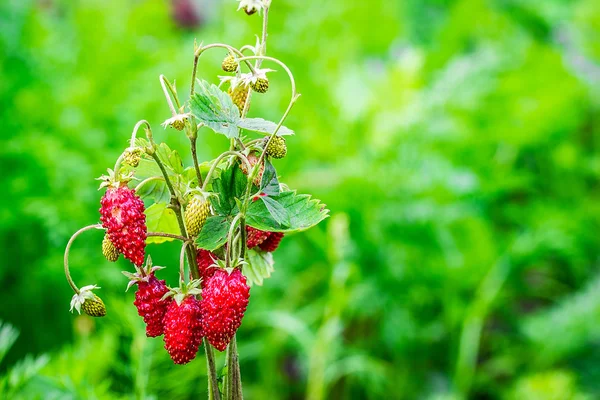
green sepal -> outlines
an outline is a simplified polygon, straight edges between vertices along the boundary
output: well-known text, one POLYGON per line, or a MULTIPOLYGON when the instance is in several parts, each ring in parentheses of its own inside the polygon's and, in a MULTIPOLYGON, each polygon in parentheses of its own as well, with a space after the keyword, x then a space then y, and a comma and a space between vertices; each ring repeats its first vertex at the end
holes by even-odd
POLYGON ((247 252, 247 265, 241 270, 247 279, 248 285, 255 285, 262 286, 264 279, 269 278, 274 270, 274 262, 272 253, 259 251, 252 249, 247 252))

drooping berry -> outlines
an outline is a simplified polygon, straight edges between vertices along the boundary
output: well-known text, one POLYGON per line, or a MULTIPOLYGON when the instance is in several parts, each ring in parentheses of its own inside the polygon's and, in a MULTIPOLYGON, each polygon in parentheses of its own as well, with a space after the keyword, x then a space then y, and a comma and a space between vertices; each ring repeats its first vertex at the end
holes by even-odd
MULTIPOLYGON (((280 159, 284 157, 287 153, 287 149, 286 142, 285 138, 280 136, 274 136, 268 145, 266 149, 266 154, 276 159, 280 159)), ((265 144, 267 143, 269 138, 267 137, 265 140, 265 144)))
POLYGON ((119 252, 114 245, 110 240, 107 234, 105 234, 105 235, 102 242, 102 252, 106 259, 111 262, 116 262, 118 259, 120 254, 119 252))
POLYGON ((138 166, 141 159, 142 152, 141 148, 137 147, 128 147, 123 154, 123 162, 128 165, 133 167, 137 167, 138 166))
POLYGON ((194 296, 187 296, 179 304, 175 299, 171 299, 167 312, 164 318, 164 337, 165 347, 175 364, 185 364, 194 359, 196 355, 203 336, 202 329, 202 315, 200 303, 194 296))
POLYGON ((76 291, 71 300, 70 306, 70 311, 76 310, 80 314, 82 309, 88 315, 95 317, 102 317, 106 315, 106 308, 103 301, 92 291, 100 288, 95 285, 86 285, 76 291))
POLYGON ((244 110, 245 103, 249 93, 249 88, 248 88, 241 85, 234 88, 233 89, 230 87, 227 92, 238 109, 240 113, 244 110))
POLYGON ((217 260, 217 256, 213 253, 207 250, 203 249, 198 249, 197 252, 197 258, 196 258, 198 266, 199 274, 202 280, 201 287, 203 288, 210 277, 214 275, 218 268, 215 263, 215 260, 217 260))
POLYGON ((260 249, 264 251, 271 252, 275 251, 278 247, 284 235, 284 233, 280 232, 270 232, 270 234, 268 238, 258 245, 260 249))
POLYGON ((206 220, 210 210, 209 202, 201 195, 193 195, 185 210, 184 216, 186 229, 188 234, 193 237, 198 236, 206 220))
POLYGON ((149 337, 157 337, 164 333, 163 319, 170 301, 162 298, 170 290, 166 285, 165 280, 156 279, 155 272, 164 267, 153 266, 151 258, 148 257, 145 268, 136 267, 136 273, 122 272, 130 279, 127 289, 136 283, 138 288, 135 294, 134 304, 138 310, 138 314, 143 318, 146 325, 146 335, 149 337))
POLYGON ((248 249, 251 249, 263 243, 270 236, 270 232, 264 231, 254 228, 250 226, 246 226, 247 237, 247 241, 246 241, 248 249))
POLYGON ((222 67, 223 71, 228 72, 235 72, 237 69, 239 64, 238 63, 235 59, 234 55, 230 53, 229 55, 225 57, 222 63, 222 67))
POLYGON ((81 309, 88 315, 94 317, 102 317, 106 315, 106 308, 101 298, 94 294, 92 298, 86 298, 82 305, 81 304, 81 309))
POLYGON ((109 187, 101 200, 101 207, 100 209, 102 225, 107 231, 108 237, 118 251, 137 266, 141 266, 144 261, 147 231, 146 222, 146 217, 144 213, 144 202, 135 194, 135 190, 130 189, 126 186, 109 187))
MULTIPOLYGON (((253 182, 256 186, 260 187, 261 180, 265 169, 264 162, 262 162, 259 169, 258 173, 253 182)), ((259 157, 256 153, 253 152, 248 155, 247 159, 251 167, 253 167, 258 163, 259 157)), ((252 172, 252 169, 249 170, 245 163, 241 163, 240 166, 241 169, 244 174, 247 175, 252 172)))
POLYGON ((230 274, 224 269, 217 270, 213 276, 209 278, 202 292, 202 297, 201 306, 203 314, 202 325, 204 334, 209 342, 218 350, 224 351, 240 325, 249 301, 250 289, 246 283, 246 277, 242 275, 241 271, 237 268, 230 274))
POLYGON ((264 78, 260 77, 262 78, 257 78, 256 81, 255 81, 250 84, 252 89, 256 92, 259 93, 266 93, 268 90, 269 86, 269 82, 267 78, 264 78))

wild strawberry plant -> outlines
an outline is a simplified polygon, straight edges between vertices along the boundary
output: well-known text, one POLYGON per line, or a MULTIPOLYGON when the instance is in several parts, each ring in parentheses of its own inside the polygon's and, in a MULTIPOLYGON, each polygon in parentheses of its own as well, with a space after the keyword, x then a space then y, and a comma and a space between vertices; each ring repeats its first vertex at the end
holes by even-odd
POLYGON ((274 161, 287 155, 286 137, 295 133, 283 124, 299 96, 292 73, 282 61, 266 56, 267 26, 271 0, 239 0, 239 8, 249 15, 262 15, 262 35, 255 45, 247 45, 238 49, 226 44, 194 45, 194 58, 189 99, 183 104, 174 85, 162 74, 159 79, 172 115, 162 124, 166 129, 180 131, 189 138, 192 165, 185 167, 180 156, 165 143, 158 143, 149 122, 141 120, 134 126, 129 145, 106 175, 101 177, 100 223, 84 227, 71 236, 65 251, 65 275, 74 292, 70 308, 97 317, 107 315, 104 303, 94 292, 96 285, 76 286, 69 273, 68 254, 73 241, 83 232, 96 228, 106 231, 101 247, 107 260, 114 262, 122 255, 133 264, 134 271, 123 272, 130 279, 126 287, 137 286, 134 304, 145 323, 147 337, 163 336, 166 349, 175 364, 185 364, 194 359, 202 344, 207 358, 209 399, 242 399, 242 390, 235 334, 240 327, 249 302, 250 286, 259 285, 274 272, 273 255, 284 235, 308 229, 327 217, 328 211, 319 201, 298 193, 279 181, 274 161), (269 64, 288 75, 291 87, 290 101, 278 123, 249 115, 253 94, 263 95, 269 88, 268 73, 277 72, 262 65, 269 64), (162 267, 154 266, 145 245, 175 240, 182 242, 177 285, 158 278, 162 267), (218 85, 196 77, 200 57, 205 51, 217 49, 225 52, 222 68, 227 75, 221 77, 218 85), (199 163, 196 152, 197 140, 211 131, 229 138, 229 148, 213 160, 199 163), (213 348, 227 352, 224 383, 219 387, 213 348), (141 129, 145 137, 137 137, 141 129))

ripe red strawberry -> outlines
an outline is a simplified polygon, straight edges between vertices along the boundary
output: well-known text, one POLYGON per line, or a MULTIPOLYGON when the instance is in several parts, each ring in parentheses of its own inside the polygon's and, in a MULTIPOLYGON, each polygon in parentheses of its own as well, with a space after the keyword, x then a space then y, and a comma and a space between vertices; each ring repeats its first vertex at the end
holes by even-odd
POLYGON ((143 318, 146 325, 146 335, 149 337, 157 337, 164 333, 163 319, 168 307, 170 300, 163 300, 163 297, 169 290, 164 280, 158 280, 155 276, 155 271, 164 267, 152 266, 151 258, 149 256, 144 269, 136 267, 137 272, 134 274, 127 272, 123 272, 130 280, 128 288, 135 284, 139 285, 136 292, 134 304, 138 310, 138 314, 143 318))
POLYGON ((135 190, 130 189, 126 186, 113 187, 109 185, 108 189, 101 200, 101 207, 100 209, 102 225, 107 231, 108 237, 118 251, 137 266, 141 266, 144 262, 147 231, 145 220, 144 207, 143 201, 135 194, 135 190))
POLYGON ((207 281, 216 272, 218 267, 215 264, 215 260, 217 260, 217 256, 213 253, 207 250, 203 249, 197 249, 197 262, 198 266, 199 274, 202 280, 201 285, 203 289, 207 281))
POLYGON ((164 337, 165 347, 175 364, 186 364, 195 358, 197 352, 203 336, 202 331, 202 316, 200 303, 192 294, 183 299, 180 303, 175 299, 170 300, 168 310, 164 318, 164 337))
POLYGON ((258 245, 260 249, 264 251, 271 252, 275 251, 278 247, 284 235, 284 233, 280 232, 268 232, 270 233, 268 237, 268 238, 258 245))
POLYGON ((168 307, 168 301, 161 299, 169 290, 166 285, 164 280, 158 280, 153 274, 146 277, 147 280, 142 280, 138 282, 138 289, 135 296, 134 304, 138 310, 138 314, 143 317, 146 327, 146 335, 149 337, 156 337, 162 335, 164 332, 163 319, 168 307))
POLYGON ((204 334, 209 342, 218 350, 224 351, 240 325, 249 300, 249 287, 246 283, 246 277, 242 275, 240 270, 236 269, 230 274, 224 269, 218 269, 213 276, 209 278, 202 292, 202 297, 201 306, 203 313, 202 326, 204 334))
POLYGON ((269 236, 271 232, 263 231, 246 225, 247 239, 247 246, 249 250, 263 243, 269 236))

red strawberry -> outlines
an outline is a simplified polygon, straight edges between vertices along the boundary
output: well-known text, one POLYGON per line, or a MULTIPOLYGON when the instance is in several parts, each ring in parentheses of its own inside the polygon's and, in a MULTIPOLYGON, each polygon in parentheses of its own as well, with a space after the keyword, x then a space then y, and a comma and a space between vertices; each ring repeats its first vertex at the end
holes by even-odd
POLYGON ((134 304, 138 310, 138 314, 143 318, 146 325, 146 335, 149 337, 156 337, 164 334, 163 319, 168 307, 170 300, 163 300, 163 296, 170 290, 165 284, 165 280, 158 280, 155 276, 155 271, 162 268, 157 266, 153 267, 151 258, 149 256, 144 269, 136 267, 137 272, 134 274, 127 272, 123 272, 130 280, 128 288, 135 284, 139 285, 135 297, 134 304))
POLYGON ((102 225, 107 231, 108 237, 117 249, 123 255, 137 266, 141 266, 144 262, 147 231, 145 220, 144 207, 143 201, 135 194, 135 190, 130 189, 126 186, 114 187, 109 187, 101 200, 101 207, 100 209, 102 225))
POLYGON ((203 289, 208 279, 217 271, 217 267, 215 265, 215 260, 217 260, 217 256, 213 253, 207 250, 203 249, 197 249, 197 262, 200 276, 202 280, 201 285, 203 289))
POLYGON ((241 270, 235 269, 230 275, 225 269, 218 269, 213 276, 209 278, 202 292, 202 297, 201 306, 203 311, 202 328, 207 339, 217 350, 224 351, 240 325, 249 300, 249 287, 246 283, 246 277, 242 275, 241 270))
POLYGON ((284 235, 284 233, 280 232, 268 232, 270 233, 268 237, 268 238, 258 245, 260 249, 264 251, 271 252, 275 251, 278 247, 284 235))
POLYGON ((164 337, 165 347, 175 364, 186 364, 195 358, 202 339, 202 316, 200 302, 193 296, 188 296, 179 303, 175 299, 171 300, 166 314, 164 318, 164 337))
POLYGON ((156 337, 164 334, 163 317, 167 311, 168 301, 161 299, 169 290, 166 285, 164 280, 158 280, 153 274, 147 277, 147 281, 142 281, 138 282, 138 289, 135 296, 134 304, 138 310, 138 314, 143 317, 146 327, 146 335, 149 337, 156 337))
POLYGON ((252 249, 252 248, 257 246, 264 242, 269 236, 271 232, 263 231, 246 225, 247 239, 247 245, 248 249, 252 249))

